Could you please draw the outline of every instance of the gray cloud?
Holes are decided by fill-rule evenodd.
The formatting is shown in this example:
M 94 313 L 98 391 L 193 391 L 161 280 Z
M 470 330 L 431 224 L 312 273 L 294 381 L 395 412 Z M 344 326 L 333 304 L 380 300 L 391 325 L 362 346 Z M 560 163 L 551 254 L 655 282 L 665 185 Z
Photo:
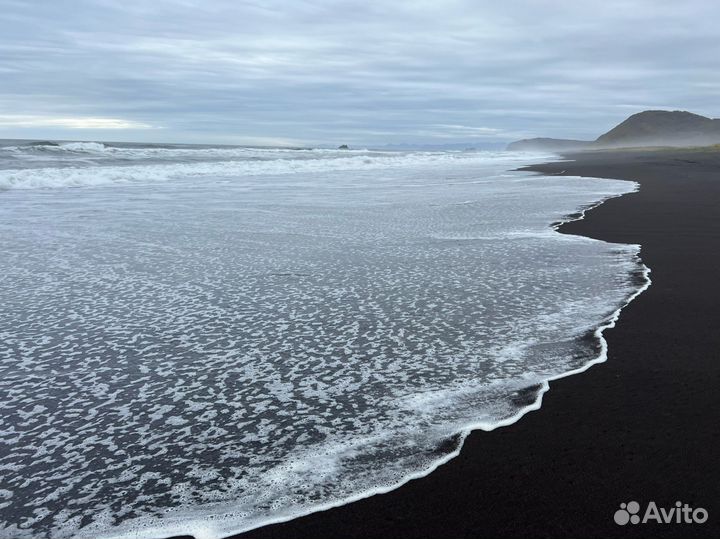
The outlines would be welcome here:
M 535 135 L 593 137 L 635 111 L 647 108 L 682 108 L 718 117 L 717 95 L 720 88 L 719 5 L 713 1 L 668 2 L 657 0 L 481 2 L 472 0 L 367 2 L 290 0 L 243 2 L 224 0 L 105 0 L 34 2 L 3 0 L 0 14 L 0 136 L 166 140 L 198 142 L 287 143 L 488 142 Z

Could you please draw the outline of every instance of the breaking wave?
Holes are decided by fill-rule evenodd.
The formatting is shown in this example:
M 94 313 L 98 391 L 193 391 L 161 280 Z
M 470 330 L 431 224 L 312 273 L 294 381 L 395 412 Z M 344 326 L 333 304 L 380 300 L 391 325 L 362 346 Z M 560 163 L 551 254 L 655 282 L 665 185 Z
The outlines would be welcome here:
M 495 157 L 510 164 L 528 159 L 528 155 L 489 154 L 485 152 L 424 152 L 416 153 L 321 150 L 307 151 L 290 150 L 222 149 L 174 149 L 156 148 L 146 149 L 110 148 L 98 143 L 65 143 L 58 146 L 46 146 L 52 150 L 70 153 L 73 157 L 58 166 L 37 166 L 21 168 L 0 168 L 0 190 L 103 186 L 117 184 L 159 182 L 189 178 L 239 179 L 250 176 L 267 175 L 308 174 L 343 171 L 363 171 L 411 167 L 436 168 L 460 166 L 482 166 Z M 108 162 L 78 161 L 77 154 L 98 154 L 105 158 L 108 151 L 115 156 Z M 163 160 L 171 162 L 156 162 L 159 155 Z M 122 154 L 123 159 L 118 159 L 116 154 Z M 192 159 L 184 158 L 190 152 Z M 132 156 L 128 161 L 125 154 Z

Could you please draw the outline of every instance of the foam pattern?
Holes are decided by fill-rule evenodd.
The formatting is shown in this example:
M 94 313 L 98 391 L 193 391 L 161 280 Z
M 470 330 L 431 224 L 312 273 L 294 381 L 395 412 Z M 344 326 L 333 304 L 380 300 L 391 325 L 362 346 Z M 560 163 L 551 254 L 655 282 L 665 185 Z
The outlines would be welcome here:
M 397 157 L 404 165 L 337 170 L 333 156 L 292 172 L 186 174 L 164 182 L 132 182 L 79 189 L 20 189 L 0 193 L 0 404 L 0 537 L 159 537 L 188 532 L 199 538 L 216 538 L 387 489 L 428 470 L 444 457 L 447 440 L 471 426 L 491 429 L 534 403 L 546 379 L 579 368 L 599 355 L 599 341 L 591 335 L 638 287 L 638 246 L 618 245 L 556 233 L 550 225 L 588 204 L 635 189 L 629 182 L 503 173 L 515 158 L 477 155 L 470 159 Z M 97 166 L 80 169 L 86 174 L 109 174 Z M 55 169 L 32 169 L 37 176 L 59 174 Z

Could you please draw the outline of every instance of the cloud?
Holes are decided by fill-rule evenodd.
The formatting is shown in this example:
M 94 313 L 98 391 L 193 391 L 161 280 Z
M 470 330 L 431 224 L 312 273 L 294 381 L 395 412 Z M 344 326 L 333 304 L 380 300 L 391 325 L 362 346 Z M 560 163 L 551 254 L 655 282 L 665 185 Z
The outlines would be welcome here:
M 64 118 L 27 115 L 0 115 L 0 127 L 45 127 L 75 129 L 153 129 L 151 125 L 138 122 L 113 118 L 69 117 Z
M 113 119 L 103 125 L 117 125 L 115 133 L 148 140 L 213 141 L 292 140 L 310 144 L 503 140 L 532 135 L 594 137 L 633 112 L 644 108 L 682 108 L 713 116 L 720 115 L 716 97 L 720 82 L 720 60 L 717 55 L 719 4 L 708 0 L 689 0 L 682 3 L 651 0 L 608 0 L 602 3 L 574 0 L 532 0 L 504 3 L 463 0 L 430 1 L 268 0 L 262 2 L 139 0 L 58 0 L 39 9 L 31 3 L 6 0 L 0 22 L 0 112 L 51 119 Z M 41 133 L 44 127 L 77 129 L 68 123 L 23 125 L 0 123 L 0 134 Z

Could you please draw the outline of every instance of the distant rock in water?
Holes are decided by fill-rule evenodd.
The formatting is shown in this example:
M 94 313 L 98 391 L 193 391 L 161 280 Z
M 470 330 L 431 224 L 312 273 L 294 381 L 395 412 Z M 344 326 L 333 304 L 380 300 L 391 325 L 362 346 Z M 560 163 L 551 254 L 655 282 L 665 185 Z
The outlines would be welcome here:
M 603 147 L 654 146 L 702 146 L 720 143 L 720 120 L 705 117 L 685 111 L 672 111 L 650 110 L 633 115 L 597 139 L 595 145 Z
M 348 145 L 344 144 L 338 147 L 339 150 L 348 150 L 350 149 Z
M 507 147 L 507 150 L 514 151 L 546 151 L 578 149 L 582 149 L 592 144 L 592 141 L 585 141 L 566 139 L 540 138 L 533 138 L 529 139 L 525 139 L 510 143 Z
M 712 119 L 685 111 L 648 110 L 633 115 L 594 141 L 585 141 L 545 138 L 536 138 L 517 141 L 509 144 L 506 149 L 514 151 L 530 151 L 534 150 L 557 151 L 630 147 L 671 146 L 675 147 L 708 146 L 720 143 L 720 119 Z

